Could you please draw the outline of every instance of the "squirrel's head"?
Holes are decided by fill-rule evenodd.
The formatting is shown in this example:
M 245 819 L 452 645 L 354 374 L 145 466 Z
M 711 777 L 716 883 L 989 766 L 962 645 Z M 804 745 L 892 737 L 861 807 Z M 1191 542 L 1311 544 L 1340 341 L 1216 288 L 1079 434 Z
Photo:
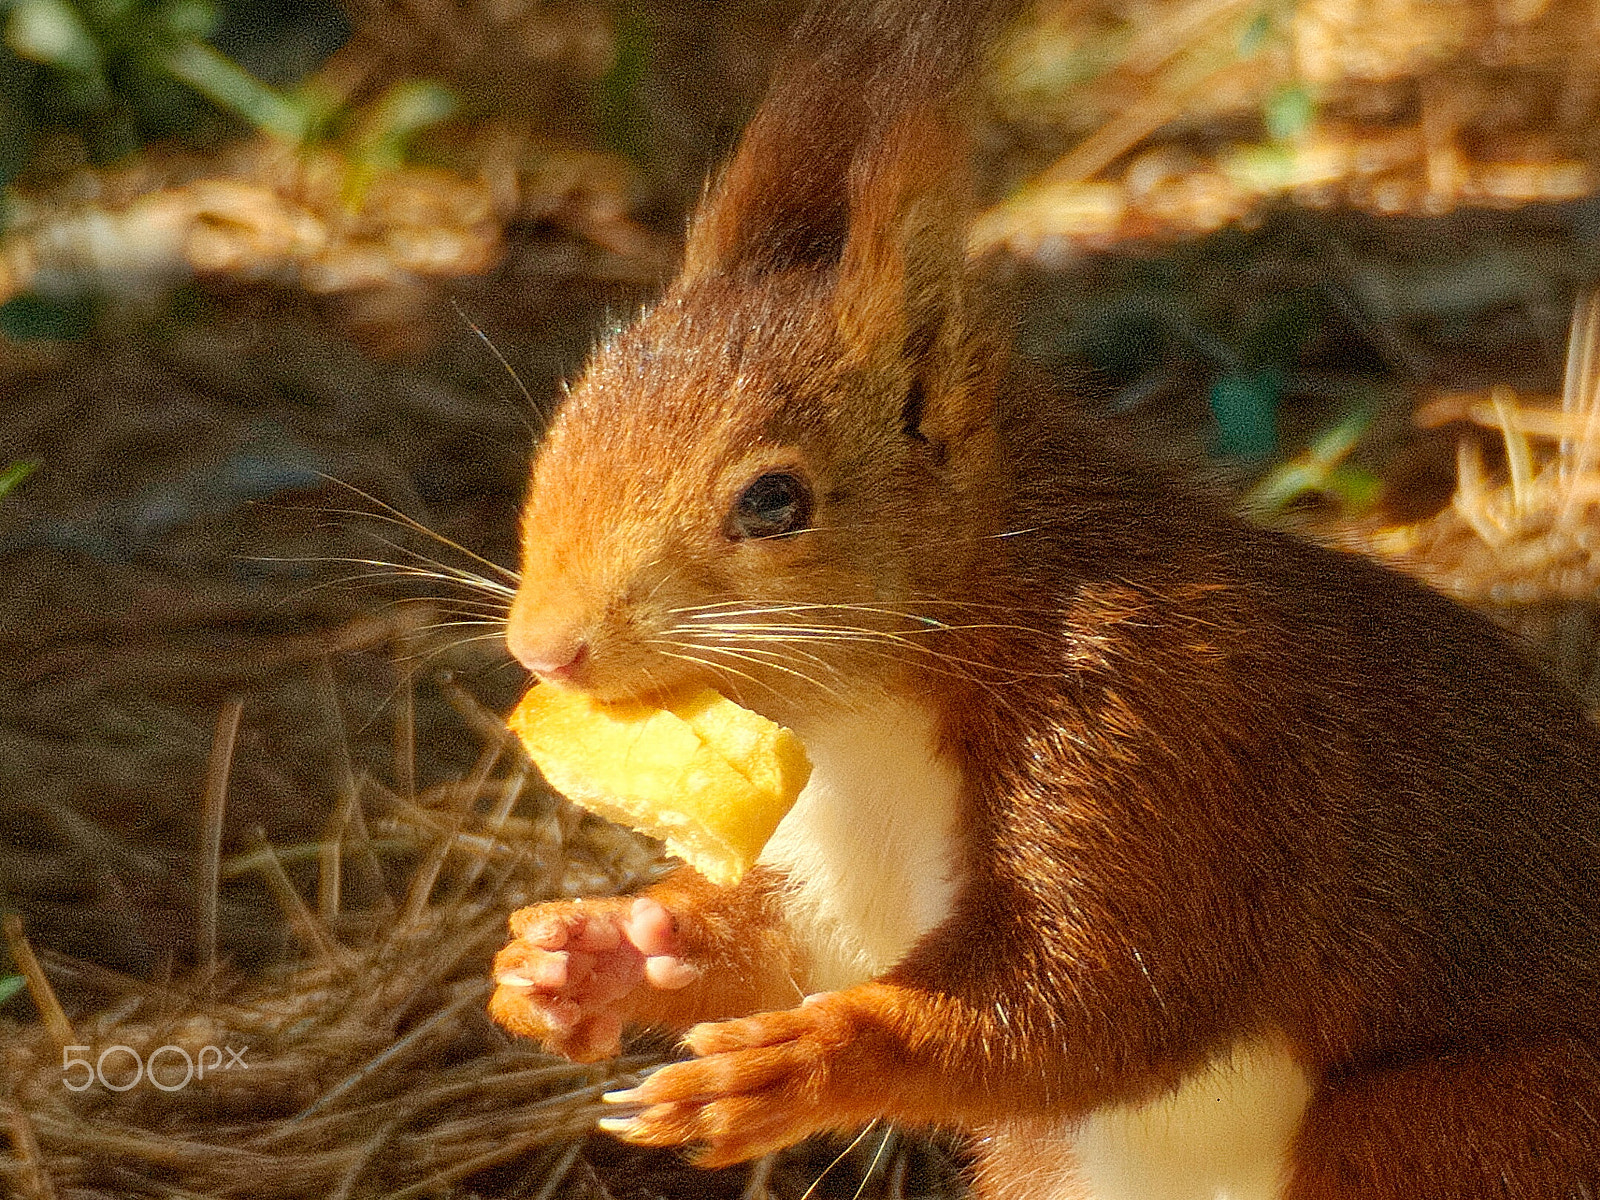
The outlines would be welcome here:
M 775 202 L 769 161 L 750 162 L 752 136 L 693 226 L 684 271 L 657 306 L 598 350 L 552 424 L 537 456 L 524 517 L 522 580 L 509 616 L 508 641 L 517 658 L 540 674 L 615 700 L 705 683 L 779 719 L 869 689 L 925 662 L 991 525 L 992 399 L 1004 354 L 992 331 L 978 329 L 965 304 L 957 207 L 936 177 L 948 174 L 950 141 L 944 126 L 923 116 L 882 128 L 831 184 Z

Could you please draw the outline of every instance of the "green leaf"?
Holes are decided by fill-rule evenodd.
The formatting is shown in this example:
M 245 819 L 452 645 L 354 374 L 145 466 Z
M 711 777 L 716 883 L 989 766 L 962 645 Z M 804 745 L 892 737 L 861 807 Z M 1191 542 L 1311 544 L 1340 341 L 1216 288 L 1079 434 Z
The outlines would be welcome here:
M 391 86 L 364 119 L 362 133 L 351 156 L 352 162 L 343 190 L 343 202 L 351 211 L 359 208 L 374 178 L 401 165 L 411 138 L 422 128 L 448 118 L 458 107 L 454 94 L 441 84 L 428 81 L 405 81 Z
M 259 129 L 298 144 L 308 137 L 313 123 L 309 108 L 261 82 L 213 48 L 198 42 L 188 42 L 169 52 L 164 61 L 165 67 L 174 77 L 188 84 L 220 106 L 238 115 Z
M 1382 478 L 1375 473 L 1363 468 L 1351 465 L 1343 465 L 1331 472 L 1325 481 L 1324 490 L 1337 497 L 1348 512 L 1359 514 L 1371 509 L 1379 500 L 1384 486 Z
M 1265 7 L 1258 11 L 1245 27 L 1240 37 L 1238 48 L 1240 58 L 1250 58 L 1264 46 L 1275 25 L 1271 11 Z
M 5 43 L 19 56 L 79 75 L 102 79 L 104 63 L 101 49 L 76 9 L 62 0 L 19 0 L 14 4 L 5 32 Z
M 19 974 L 14 974 L 0 977 L 0 1006 L 5 1003 L 25 989 L 26 983 L 25 977 Z
M 359 162 L 375 170 L 388 169 L 402 164 L 410 140 L 421 130 L 447 119 L 457 111 L 458 103 L 453 93 L 443 85 L 427 80 L 402 81 L 388 88 L 366 118 L 356 155 Z
M 652 46 L 648 26 L 636 6 L 629 6 L 618 15 L 615 33 L 615 57 L 611 67 L 599 82 L 596 98 L 596 115 L 602 138 L 607 148 L 636 161 L 643 161 L 645 148 L 641 132 L 648 118 L 640 89 L 648 67 Z
M 1317 107 L 1312 91 L 1304 83 L 1294 83 L 1277 89 L 1266 101 L 1263 107 L 1263 121 L 1271 137 L 1278 142 L 1299 140 L 1308 132 L 1316 119 Z
M 1366 432 L 1376 414 L 1376 404 L 1366 403 L 1357 406 L 1319 434 L 1305 450 L 1271 470 L 1244 499 L 1248 510 L 1264 516 L 1279 512 L 1304 494 L 1317 493 L 1334 496 L 1351 512 L 1361 512 L 1377 501 L 1383 482 L 1366 469 L 1342 463 Z
M 4 497 L 17 488 L 39 469 L 41 463 L 36 460 L 18 460 L 0 469 L 0 498 Z
M 158 9 L 164 33 L 180 41 L 199 41 L 210 37 L 218 22 L 218 14 L 216 6 L 206 0 L 168 0 Z

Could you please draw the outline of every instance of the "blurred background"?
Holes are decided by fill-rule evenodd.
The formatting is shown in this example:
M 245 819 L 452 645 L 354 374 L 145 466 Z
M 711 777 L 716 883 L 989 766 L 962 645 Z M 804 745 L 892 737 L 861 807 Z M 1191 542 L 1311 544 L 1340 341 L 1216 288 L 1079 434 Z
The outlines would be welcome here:
M 8 957 L 0 972 L 4 1188 L 31 1199 L 115 1196 L 878 1197 L 959 1195 L 960 1146 L 880 1130 L 711 1175 L 589 1135 L 599 1092 L 671 1048 L 640 1041 L 620 1064 L 576 1068 L 509 1041 L 482 1017 L 487 963 L 516 904 L 638 884 L 659 868 L 656 848 L 585 817 L 544 789 L 498 724 L 525 682 L 496 637 L 530 451 L 549 407 L 597 337 L 645 304 L 674 268 L 687 212 L 757 101 L 797 3 L 646 0 L 0 0 L 0 890 Z M 1600 261 L 1600 3 L 1571 0 L 1040 0 L 997 50 L 982 101 L 973 264 L 1013 300 L 1023 352 L 1159 455 L 1186 463 L 1257 518 L 1385 559 L 1496 616 L 1592 704 L 1600 700 L 1593 599 L 1600 576 L 1600 310 L 1588 292 Z M 248 1066 L 183 1078 L 207 1046 L 248 1047 Z

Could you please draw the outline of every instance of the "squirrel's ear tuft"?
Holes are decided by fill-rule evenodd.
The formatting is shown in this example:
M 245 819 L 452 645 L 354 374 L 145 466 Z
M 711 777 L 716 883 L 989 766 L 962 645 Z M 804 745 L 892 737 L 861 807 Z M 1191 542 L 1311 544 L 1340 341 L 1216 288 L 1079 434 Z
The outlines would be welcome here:
M 870 120 L 858 88 L 848 88 L 819 60 L 802 60 L 781 73 L 744 133 L 735 156 L 709 190 L 691 221 L 681 277 L 685 282 L 712 275 L 757 275 L 835 262 L 842 251 L 849 223 L 848 178 L 851 160 Z
M 856 224 L 853 192 L 863 163 L 887 166 L 887 143 L 910 114 L 946 109 L 968 98 L 992 34 L 1021 0 L 813 0 L 793 31 L 767 95 L 747 127 L 734 157 L 691 220 L 682 278 L 688 282 L 707 275 L 752 275 L 837 263 Z

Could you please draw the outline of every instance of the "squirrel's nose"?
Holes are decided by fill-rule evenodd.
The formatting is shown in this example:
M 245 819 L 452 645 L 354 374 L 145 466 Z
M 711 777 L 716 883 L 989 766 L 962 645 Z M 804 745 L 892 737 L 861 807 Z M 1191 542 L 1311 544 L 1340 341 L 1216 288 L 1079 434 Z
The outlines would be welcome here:
M 589 643 L 576 632 L 544 629 L 537 622 L 519 621 L 513 612 L 506 628 L 506 647 L 518 661 L 535 675 L 559 683 L 574 683 L 589 662 Z
M 544 679 L 560 683 L 577 683 L 589 661 L 589 647 L 585 641 L 572 637 L 547 638 L 530 631 L 512 627 L 507 634 L 507 645 L 514 657 L 530 670 Z

